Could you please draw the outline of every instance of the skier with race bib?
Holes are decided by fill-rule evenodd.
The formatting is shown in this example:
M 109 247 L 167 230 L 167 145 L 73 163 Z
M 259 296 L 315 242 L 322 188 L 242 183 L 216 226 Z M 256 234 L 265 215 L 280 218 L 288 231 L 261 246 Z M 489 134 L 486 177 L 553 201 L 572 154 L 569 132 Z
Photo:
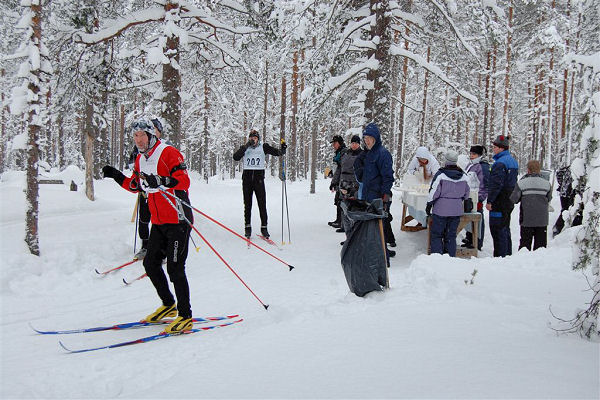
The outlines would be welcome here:
M 261 143 L 259 135 L 256 130 L 251 130 L 248 142 L 239 148 L 232 156 L 235 161 L 243 160 L 243 166 L 242 182 L 244 205 L 245 233 L 246 238 L 251 238 L 251 224 L 252 194 L 256 195 L 261 221 L 261 235 L 267 239 L 270 237 L 267 227 L 268 219 L 266 205 L 266 193 L 264 184 L 265 170 L 265 158 L 266 154 L 274 156 L 281 156 L 285 154 L 287 146 L 282 138 L 280 150 L 266 143 Z

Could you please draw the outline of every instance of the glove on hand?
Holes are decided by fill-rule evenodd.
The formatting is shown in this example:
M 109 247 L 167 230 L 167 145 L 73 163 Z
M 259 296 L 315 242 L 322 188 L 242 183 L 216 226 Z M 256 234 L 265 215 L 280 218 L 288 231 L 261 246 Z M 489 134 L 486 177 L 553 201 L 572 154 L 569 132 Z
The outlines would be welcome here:
M 245 145 L 246 148 L 252 147 L 254 143 L 252 140 L 249 140 Z
M 426 209 L 425 209 L 427 216 L 430 216 L 431 215 L 432 207 L 433 204 L 428 202 L 426 206 Z
M 383 195 L 382 198 L 383 203 L 386 203 L 390 201 L 390 195 L 386 193 L 386 194 Z
M 284 139 L 281 139 L 281 152 L 284 153 L 286 152 L 287 146 L 287 145 Z
M 106 178 L 111 178 L 115 180 L 121 186 L 125 178 L 125 176 L 122 172 L 111 166 L 107 165 L 102 168 L 103 176 Z
M 178 182 L 175 178 L 169 177 L 165 177 L 157 175 L 149 174 L 151 175 L 145 175 L 144 173 L 144 177 L 148 186 L 153 189 L 159 188 L 157 187 L 162 186 L 169 188 L 176 186 Z

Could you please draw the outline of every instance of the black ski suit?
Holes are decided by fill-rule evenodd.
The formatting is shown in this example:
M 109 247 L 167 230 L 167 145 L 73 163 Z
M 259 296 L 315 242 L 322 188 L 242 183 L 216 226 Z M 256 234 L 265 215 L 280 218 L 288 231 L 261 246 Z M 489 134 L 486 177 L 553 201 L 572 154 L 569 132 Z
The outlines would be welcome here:
M 251 225 L 252 193 L 256 195 L 262 227 L 266 227 L 268 220 L 266 205 L 266 193 L 264 183 L 265 172 L 264 155 L 281 156 L 285 154 L 285 148 L 277 149 L 266 143 L 262 144 L 258 143 L 256 147 L 249 146 L 246 144 L 240 147 L 233 155 L 233 160 L 238 161 L 244 158 L 244 170 L 242 176 L 242 182 L 244 205 L 244 217 L 246 226 Z M 245 157 L 249 150 L 254 152 L 260 149 L 262 146 L 263 158 Z

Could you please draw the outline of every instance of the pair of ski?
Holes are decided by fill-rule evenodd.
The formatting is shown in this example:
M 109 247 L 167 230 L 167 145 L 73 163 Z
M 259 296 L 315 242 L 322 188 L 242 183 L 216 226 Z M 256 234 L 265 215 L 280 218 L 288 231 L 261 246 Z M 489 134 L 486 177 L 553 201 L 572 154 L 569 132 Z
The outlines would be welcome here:
M 99 271 L 98 269 L 94 269 L 96 273 L 102 276 L 104 276 L 112 272 L 114 272 L 142 260 L 143 259 L 134 258 L 134 259 L 118 266 L 104 271 Z M 129 285 L 136 281 L 140 280 L 146 277 L 147 275 L 145 272 L 144 274 L 129 280 L 124 279 L 123 277 L 123 281 L 125 285 Z
M 262 235 L 256 235 L 256 236 L 264 241 L 269 244 L 279 249 L 279 246 L 271 239 Z M 249 241 L 253 240 L 251 238 L 251 237 L 246 239 Z M 250 243 L 248 243 L 248 248 L 250 248 Z
M 237 315 L 227 315 L 229 316 L 211 317 L 206 317 L 202 318 L 198 317 L 193 318 L 194 324 L 204 324 L 217 321 L 226 321 L 216 325 L 204 326 L 195 327 L 189 330 L 178 333 L 171 333 L 161 332 L 157 334 L 143 337 L 137 339 L 115 343 L 103 346 L 86 348 L 74 350 L 67 347 L 59 340 L 60 346 L 69 353 L 79 353 L 120 347 L 149 342 L 174 336 L 185 335 L 217 328 L 229 326 L 244 321 Z M 33 330 L 39 334 L 49 335 L 62 334 L 70 334 L 96 332 L 112 330 L 123 330 L 141 328 L 151 326 L 163 326 L 172 322 L 172 320 L 164 320 L 154 323 L 143 321 L 116 324 L 114 325 L 77 329 L 65 330 L 47 331 L 39 330 L 30 325 Z

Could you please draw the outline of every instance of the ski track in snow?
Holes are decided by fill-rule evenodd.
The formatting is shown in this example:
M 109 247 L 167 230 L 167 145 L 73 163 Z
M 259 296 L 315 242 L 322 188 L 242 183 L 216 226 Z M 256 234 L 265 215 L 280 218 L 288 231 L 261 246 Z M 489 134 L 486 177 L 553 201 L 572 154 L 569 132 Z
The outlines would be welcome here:
M 344 237 L 325 224 L 336 214 L 326 180 L 317 180 L 317 194 L 308 194 L 309 182 L 287 183 L 292 243 L 281 244 L 281 182 L 274 178 L 266 179 L 270 234 L 282 251 L 258 239 L 254 243 L 296 267 L 292 270 L 196 213 L 194 224 L 269 308 L 267 312 L 196 234 L 192 235 L 200 251 L 190 244 L 187 268 L 194 316 L 238 314 L 245 320 L 241 324 L 144 344 L 83 354 L 65 354 L 57 343 L 59 339 L 74 349 L 132 339 L 160 332 L 160 327 L 59 336 L 34 334 L 28 323 L 39 329 L 69 329 L 139 320 L 160 305 L 148 278 L 125 287 L 121 281 L 144 273 L 140 262 L 100 278 L 93 268 L 112 268 L 132 258 L 135 225 L 129 222 L 136 197 L 109 180 L 95 181 L 96 202 L 87 201 L 82 190 L 71 192 L 63 185 L 40 185 L 40 244 L 42 257 L 29 256 L 24 240 L 23 174 L 9 172 L 0 183 L 2 201 L 0 225 L 2 330 L 2 398 L 484 398 L 599 398 L 599 346 L 574 336 L 557 336 L 548 324 L 556 324 L 548 309 L 567 319 L 590 299 L 582 274 L 571 270 L 570 230 L 549 242 L 549 249 L 518 252 L 518 206 L 512 220 L 514 257 L 493 259 L 488 228 L 481 258 L 468 260 L 425 254 L 426 232 L 400 232 L 401 202 L 396 194 L 392 208 L 397 255 L 391 262 L 389 291 L 372 293 L 360 299 L 349 292 L 339 260 L 340 242 Z M 194 175 L 190 194 L 192 205 L 240 233 L 244 230 L 241 180 L 212 179 L 208 185 Z M 259 231 L 258 209 L 253 205 L 253 232 Z M 477 268 L 473 286 L 464 284 Z

